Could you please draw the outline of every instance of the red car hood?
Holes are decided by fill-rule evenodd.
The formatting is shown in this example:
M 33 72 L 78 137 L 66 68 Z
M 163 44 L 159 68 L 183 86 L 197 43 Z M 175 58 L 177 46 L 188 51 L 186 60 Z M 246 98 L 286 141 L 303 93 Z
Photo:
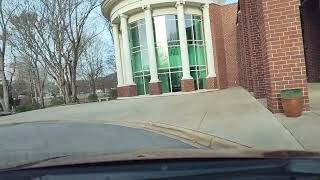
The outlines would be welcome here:
M 91 164 L 104 163 L 121 162 L 150 160 L 179 159 L 231 159 L 235 158 L 239 159 L 243 158 L 244 159 L 253 158 L 251 159 L 276 158 L 305 158 L 320 159 L 320 152 L 290 151 L 272 151 L 268 152 L 258 151 L 243 151 L 239 152 L 235 151 L 225 151 L 203 150 L 179 149 L 169 150 L 162 150 L 140 151 L 129 153 L 110 155 L 86 156 L 71 156 L 58 158 L 36 163 L 27 167 L 28 169 L 31 168 L 52 167 L 74 165 Z

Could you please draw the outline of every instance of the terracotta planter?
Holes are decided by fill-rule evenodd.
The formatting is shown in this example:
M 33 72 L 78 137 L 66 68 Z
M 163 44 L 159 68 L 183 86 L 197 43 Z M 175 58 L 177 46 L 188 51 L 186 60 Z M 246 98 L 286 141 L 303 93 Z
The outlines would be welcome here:
M 284 110 L 284 114 L 288 117 L 300 117 L 302 113 L 303 109 L 303 98 L 299 98 L 295 99 L 282 99 L 282 105 Z

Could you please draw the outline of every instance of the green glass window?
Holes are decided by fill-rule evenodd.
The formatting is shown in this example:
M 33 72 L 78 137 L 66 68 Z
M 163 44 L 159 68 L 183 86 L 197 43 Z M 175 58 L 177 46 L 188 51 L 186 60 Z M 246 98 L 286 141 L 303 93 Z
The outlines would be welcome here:
M 145 89 L 144 84 L 143 77 L 135 77 L 134 80 L 135 78 L 136 88 L 137 86 L 137 91 L 138 95 L 144 95 L 145 93 Z
M 195 40 L 203 40 L 203 35 L 202 26 L 202 22 L 199 20 L 194 20 L 194 36 Z
M 146 33 L 146 29 L 145 24 L 143 24 L 139 26 L 139 34 L 141 49 L 147 49 L 147 44 Z
M 197 64 L 196 59 L 196 55 L 195 46 L 191 44 L 192 45 L 188 45 L 189 60 L 190 66 L 196 66 Z
M 205 70 L 203 71 L 199 71 L 199 89 L 204 89 L 206 86 L 206 80 L 207 74 Z
M 168 48 L 166 47 L 157 47 L 156 49 L 156 53 L 157 65 L 158 69 L 167 68 L 169 68 L 168 59 Z
M 140 95 L 148 94 L 148 84 L 150 80 L 150 76 L 148 58 L 147 42 L 146 35 L 146 31 L 145 22 L 143 19 L 129 24 L 130 41 L 131 53 L 132 68 L 134 77 L 134 80 L 137 86 L 137 90 L 139 96 Z
M 197 58 L 196 57 L 197 61 L 198 66 L 199 65 L 204 65 L 205 67 L 206 63 L 206 59 L 204 46 L 200 45 L 197 45 L 195 46 L 196 50 Z
M 149 69 L 149 61 L 148 61 L 149 59 L 148 55 L 148 51 L 144 50 L 146 51 L 142 51 L 141 54 L 141 58 L 142 70 L 144 71 L 148 71 Z
M 186 17 L 185 22 L 186 28 L 187 40 L 192 42 L 193 40 L 193 23 L 192 19 L 187 19 Z
M 189 59 L 191 75 L 193 77 L 195 85 L 195 89 L 201 89 L 205 88 L 206 78 L 206 58 L 204 44 L 203 39 L 204 41 L 203 34 L 202 20 L 201 16 L 193 15 L 186 15 L 186 29 L 188 41 L 188 47 Z
M 159 74 L 159 79 L 161 82 L 162 91 L 163 93 L 167 93 L 171 92 L 171 85 L 170 80 L 169 73 L 165 73 L 167 74 Z
M 166 26 L 167 40 L 168 42 L 175 41 L 179 40 L 178 27 L 176 17 L 172 15 L 168 15 L 167 17 L 166 15 Z
M 169 56 L 170 67 L 182 67 L 181 55 L 181 51 L 180 46 L 172 46 L 174 47 L 170 47 L 168 48 Z
M 176 72 L 178 73 L 172 73 L 171 76 L 172 92 L 177 92 L 181 91 L 181 85 L 182 73 L 180 72 Z
M 155 47 L 156 45 L 156 55 L 158 68 L 159 78 L 162 84 L 162 92 L 165 93 L 181 91 L 181 88 L 182 68 L 181 51 L 179 38 L 177 16 L 175 15 L 167 15 L 161 16 L 154 17 L 154 27 L 155 32 L 154 34 L 156 42 Z
M 138 52 L 132 53 L 132 58 L 133 72 L 137 72 L 142 71 L 142 65 L 141 58 L 141 54 L 138 50 Z
M 139 33 L 138 26 L 133 27 L 130 31 L 131 37 L 132 48 L 140 46 L 139 35 Z
M 157 67 L 158 69 L 158 77 L 162 84 L 162 91 L 165 93 L 181 91 L 182 67 L 181 50 L 180 46 L 178 24 L 176 15 L 166 15 L 162 16 L 153 17 Z M 150 79 L 149 65 L 149 61 L 147 45 L 145 21 L 143 19 L 129 24 L 131 54 L 132 58 L 132 67 L 135 81 L 137 85 L 138 94 L 141 95 L 150 93 L 148 88 Z M 185 17 L 186 29 L 188 44 L 188 49 L 191 75 L 194 79 L 196 89 L 201 89 L 205 88 L 206 78 L 206 60 L 204 44 L 202 20 L 201 16 L 186 14 Z

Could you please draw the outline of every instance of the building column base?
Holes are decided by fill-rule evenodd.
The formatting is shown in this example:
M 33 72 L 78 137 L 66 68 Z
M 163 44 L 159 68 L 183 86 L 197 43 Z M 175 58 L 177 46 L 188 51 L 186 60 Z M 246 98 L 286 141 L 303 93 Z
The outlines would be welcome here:
M 192 79 L 184 79 L 182 80 L 181 81 L 181 87 L 183 92 L 190 92 L 195 90 L 194 84 L 194 80 Z
M 128 85 L 130 86 L 126 86 L 118 87 L 117 90 L 118 97 L 130 97 L 137 96 L 137 90 L 136 85 Z
M 152 95 L 158 95 L 162 94 L 162 91 L 161 82 L 152 82 L 154 83 L 149 83 L 149 94 Z
M 206 89 L 218 89 L 218 87 L 217 78 L 215 77 L 207 77 L 206 82 Z

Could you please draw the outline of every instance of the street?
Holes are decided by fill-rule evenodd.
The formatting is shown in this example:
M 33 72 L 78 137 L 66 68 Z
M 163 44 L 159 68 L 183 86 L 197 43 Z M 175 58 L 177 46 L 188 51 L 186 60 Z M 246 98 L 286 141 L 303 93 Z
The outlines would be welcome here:
M 65 155 L 86 155 L 109 154 L 115 154 L 131 152 L 139 150 L 164 149 L 169 148 L 193 148 L 192 146 L 170 138 L 165 136 L 142 130 L 112 125 L 81 123 L 27 123 L 5 126 L 0 126 L 0 169 L 1 166 L 13 164 L 18 162 L 21 163 L 29 161 L 37 161 L 46 158 Z

